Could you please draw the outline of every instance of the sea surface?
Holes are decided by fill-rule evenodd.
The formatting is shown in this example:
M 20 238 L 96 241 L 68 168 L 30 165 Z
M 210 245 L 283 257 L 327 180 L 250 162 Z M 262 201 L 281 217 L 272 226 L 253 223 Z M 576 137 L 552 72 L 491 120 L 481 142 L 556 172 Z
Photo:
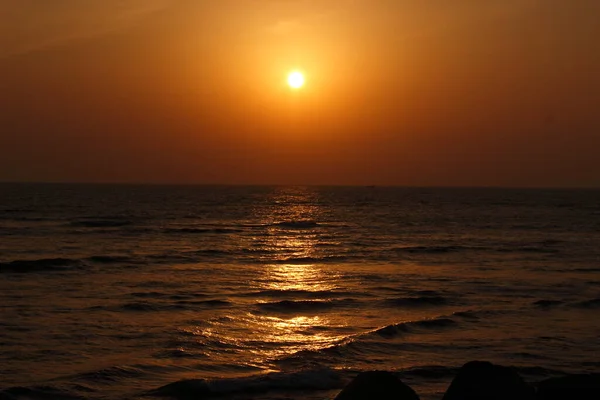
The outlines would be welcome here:
M 427 400 L 439 399 L 459 367 L 469 360 L 486 360 L 516 367 L 529 382 L 569 373 L 600 372 L 600 190 L 447 189 L 375 187 L 299 187 L 75 185 L 61 184 L 0 184 L 0 398 L 55 399 L 105 399 L 200 398 L 214 395 L 224 399 L 330 399 L 361 370 L 392 370 Z

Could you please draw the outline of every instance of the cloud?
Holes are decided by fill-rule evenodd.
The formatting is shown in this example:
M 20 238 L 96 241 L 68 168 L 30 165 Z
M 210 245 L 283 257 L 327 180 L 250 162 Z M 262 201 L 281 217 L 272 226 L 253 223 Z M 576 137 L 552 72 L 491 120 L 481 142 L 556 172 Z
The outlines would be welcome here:
M 146 17 L 167 7 L 173 0 L 51 0 L 7 0 L 0 3 L 0 18 L 3 22 L 0 26 L 0 57 L 29 52 L 52 46 L 56 46 L 121 30 L 133 25 Z

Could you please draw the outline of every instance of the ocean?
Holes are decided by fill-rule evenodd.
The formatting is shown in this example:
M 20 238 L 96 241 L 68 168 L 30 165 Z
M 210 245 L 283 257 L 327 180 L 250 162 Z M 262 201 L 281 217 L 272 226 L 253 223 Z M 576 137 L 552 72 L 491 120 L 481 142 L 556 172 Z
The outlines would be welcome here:
M 68 184 L 0 184 L 0 398 L 55 399 L 128 399 L 217 397 L 227 399 L 330 399 L 361 370 L 392 370 L 427 400 L 439 399 L 459 367 L 469 360 L 486 360 L 516 368 L 530 382 L 573 373 L 600 372 L 600 190 L 588 190 L 355 187 L 74 185 Z

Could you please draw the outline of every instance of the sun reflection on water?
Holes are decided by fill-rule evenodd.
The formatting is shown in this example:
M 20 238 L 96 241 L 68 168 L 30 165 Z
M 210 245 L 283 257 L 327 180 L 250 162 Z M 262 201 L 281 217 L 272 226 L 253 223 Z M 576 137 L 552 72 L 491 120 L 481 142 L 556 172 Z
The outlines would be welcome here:
M 283 304 L 292 306 L 298 302 L 306 304 L 312 302 L 327 302 L 331 300 L 330 292 L 338 288 L 336 274 L 327 274 L 322 267 L 312 264 L 273 264 L 264 266 L 262 277 L 257 282 L 262 290 L 290 293 L 283 299 L 261 299 L 257 304 L 271 304 L 282 305 L 281 315 L 272 315 L 254 314 L 248 315 L 248 327 L 252 329 L 257 341 L 264 344 L 255 347 L 254 353 L 256 362 L 267 359 L 271 360 L 302 351 L 315 351 L 335 344 L 346 338 L 332 330 L 345 326 L 327 315 L 314 315 L 316 311 L 306 310 L 295 310 L 288 315 Z
M 317 247 L 321 241 L 319 225 L 324 214 L 313 189 L 303 188 L 296 188 L 291 192 L 287 189 L 274 195 L 272 213 L 263 216 L 263 222 L 271 226 L 269 235 L 262 243 L 265 249 L 279 253 L 274 258 L 282 263 L 268 263 L 260 267 L 258 276 L 255 282 L 259 291 L 268 291 L 282 295 L 278 298 L 259 299 L 257 304 L 276 303 L 280 312 L 255 313 L 247 316 L 248 328 L 252 330 L 258 342 L 264 344 L 255 347 L 255 356 L 260 359 L 273 359 L 302 351 L 318 350 L 346 339 L 335 330 L 346 326 L 342 321 L 329 313 L 318 312 L 308 307 L 304 309 L 300 307 L 289 313 L 284 309 L 288 305 L 292 306 L 298 302 L 327 302 L 332 300 L 334 291 L 340 287 L 340 276 L 327 269 L 325 265 L 308 262 L 285 263 L 285 260 L 293 259 L 299 261 L 317 257 Z
M 334 290 L 338 288 L 336 273 L 325 273 L 322 268 L 313 264 L 300 265 L 292 264 L 281 264 L 279 265 L 268 265 L 264 267 L 264 272 L 259 282 L 262 289 L 270 290 L 291 291 L 322 292 Z
M 222 315 L 191 331 L 208 356 L 227 361 L 232 364 L 243 364 L 254 367 L 278 369 L 278 363 L 284 358 L 306 351 L 316 351 L 335 345 L 348 339 L 349 329 L 348 315 L 344 315 L 333 305 L 340 300 L 337 295 L 344 286 L 343 277 L 336 266 L 321 262 L 325 240 L 322 225 L 327 223 L 327 213 L 319 203 L 318 192 L 312 188 L 276 188 L 267 207 L 259 207 L 255 210 L 263 232 L 250 236 L 243 245 L 254 249 L 260 254 L 264 254 L 263 263 L 245 266 L 243 275 L 249 278 L 235 284 L 235 290 L 230 291 L 233 297 L 239 291 L 252 294 L 236 299 L 245 305 L 242 309 L 228 311 L 228 315 Z

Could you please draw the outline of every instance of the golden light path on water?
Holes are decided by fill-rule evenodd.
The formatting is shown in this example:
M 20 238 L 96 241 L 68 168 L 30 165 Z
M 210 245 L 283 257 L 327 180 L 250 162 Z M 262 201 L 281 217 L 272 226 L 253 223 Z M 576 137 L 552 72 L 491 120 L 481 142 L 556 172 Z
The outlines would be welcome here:
M 283 263 L 286 258 L 309 259 L 316 254 L 316 248 L 322 241 L 315 229 L 323 211 L 314 199 L 310 197 L 313 193 L 301 190 L 291 193 L 285 192 L 274 198 L 272 213 L 262 216 L 262 224 L 272 226 L 271 233 L 264 239 L 253 238 L 254 242 L 262 239 L 262 248 L 270 253 L 276 252 L 281 254 L 282 263 L 271 263 L 246 267 L 255 274 L 248 281 L 239 283 L 258 293 L 277 293 L 280 297 L 267 297 L 250 300 L 261 311 L 232 316 L 232 320 L 199 331 L 202 336 L 215 336 L 220 340 L 242 349 L 249 358 L 243 357 L 245 364 L 263 368 L 267 365 L 273 365 L 273 370 L 279 369 L 272 363 L 282 357 L 305 351 L 315 351 L 335 345 L 348 339 L 348 318 L 328 312 L 328 303 L 335 300 L 335 291 L 343 287 L 341 274 L 331 265 L 311 263 Z M 300 198 L 302 205 L 289 201 L 289 197 Z M 231 360 L 239 362 L 239 358 Z
M 309 303 L 321 304 L 332 300 L 320 296 L 323 292 L 334 290 L 337 286 L 334 282 L 338 278 L 336 274 L 328 274 L 319 266 L 312 264 L 298 265 L 290 264 L 264 265 L 262 275 L 256 282 L 258 291 L 271 291 L 290 292 L 290 297 L 280 301 L 269 299 L 260 299 L 255 305 L 259 307 L 266 306 L 268 312 L 247 312 L 242 315 L 232 315 L 231 319 L 222 324 L 215 323 L 212 327 L 196 332 L 205 337 L 213 336 L 220 341 L 241 349 L 246 353 L 246 357 L 231 358 L 236 362 L 242 361 L 247 365 L 263 368 L 280 358 L 304 351 L 315 351 L 332 346 L 347 339 L 347 334 L 338 332 L 348 326 L 346 318 L 337 318 L 327 313 L 315 314 Z M 304 293 L 300 308 L 281 315 L 273 315 L 268 310 L 268 306 L 274 302 L 278 305 L 294 307 L 295 301 L 294 293 Z M 272 370 L 279 370 L 274 366 Z
M 212 267 L 216 277 L 215 295 L 228 300 L 231 306 L 216 309 L 197 325 L 187 327 L 186 332 L 196 338 L 197 346 L 203 349 L 203 355 L 223 366 L 243 366 L 239 373 L 242 377 L 249 366 L 253 372 L 276 372 L 298 367 L 322 357 L 325 363 L 330 353 L 323 350 L 340 345 L 342 346 L 355 340 L 370 341 L 368 333 L 391 324 L 436 317 L 436 311 L 429 308 L 414 309 L 409 312 L 402 308 L 381 310 L 377 307 L 365 309 L 364 304 L 375 301 L 363 276 L 389 277 L 397 272 L 397 266 L 386 264 L 349 264 L 343 261 L 345 246 L 333 232 L 352 228 L 352 222 L 340 222 L 320 192 L 311 188 L 293 187 L 274 188 L 267 202 L 251 207 L 248 234 L 240 236 L 235 248 L 245 251 L 251 249 L 255 263 L 228 265 L 223 269 Z M 340 361 L 335 348 L 331 353 L 338 368 L 355 368 L 352 360 Z M 414 266 L 404 265 L 402 270 L 409 276 L 421 276 L 426 272 Z M 202 372 L 207 376 L 220 376 L 218 369 L 211 368 Z M 414 334 L 413 341 L 420 340 Z
M 347 337 L 334 334 L 325 328 L 341 328 L 347 325 L 342 322 L 334 320 L 326 315 L 312 315 L 278 316 L 257 315 L 249 314 L 249 323 L 262 342 L 279 345 L 277 347 L 254 350 L 255 362 L 261 363 L 268 359 L 273 359 L 302 351 L 315 351 L 338 343 Z M 336 274 L 326 274 L 322 267 L 312 264 L 297 265 L 293 264 L 283 264 L 279 265 L 267 265 L 264 269 L 264 276 L 261 280 L 261 289 L 291 292 L 312 292 L 316 294 L 309 300 L 301 300 L 305 303 L 331 301 L 320 297 L 319 293 L 330 291 L 339 287 L 335 284 Z M 287 239 L 285 244 L 288 248 L 293 247 L 299 253 L 310 253 L 312 242 L 295 239 Z

